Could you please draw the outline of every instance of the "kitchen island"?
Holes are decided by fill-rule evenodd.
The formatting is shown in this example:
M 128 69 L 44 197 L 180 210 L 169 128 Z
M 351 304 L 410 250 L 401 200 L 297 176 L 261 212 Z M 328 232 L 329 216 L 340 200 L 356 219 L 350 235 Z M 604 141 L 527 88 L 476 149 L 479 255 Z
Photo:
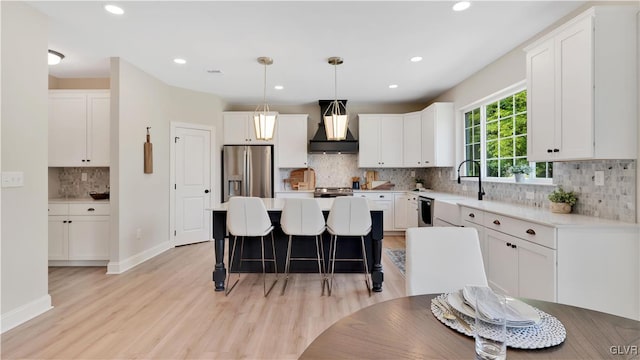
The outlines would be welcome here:
M 369 205 L 372 223 L 371 232 L 365 238 L 365 244 L 369 268 L 371 272 L 374 292 L 382 292 L 383 272 L 381 261 L 381 257 L 383 233 L 383 211 L 370 201 Z M 213 279 L 216 291 L 224 291 L 227 272 L 224 260 L 225 240 L 228 236 L 226 227 L 227 203 L 222 203 L 212 209 L 213 235 L 215 243 L 215 267 L 213 273 Z M 288 236 L 281 231 L 280 224 L 281 213 L 285 203 L 285 199 L 264 198 L 264 203 L 274 227 L 273 233 L 274 237 L 278 271 L 283 272 L 285 265 Z M 315 240 L 296 237 L 292 246 L 292 257 L 315 257 Z M 337 258 L 357 258 L 361 256 L 361 248 L 359 239 L 355 236 L 353 241 L 341 241 L 338 249 Z M 317 263 L 313 261 L 291 261 L 290 272 L 318 272 Z M 244 258 L 259 258 L 261 250 L 260 241 L 247 241 L 245 245 Z M 336 262 L 336 272 L 363 272 L 361 262 L 353 262 Z M 244 272 L 262 272 L 261 262 L 245 261 L 240 270 Z M 326 219 L 333 203 L 333 198 L 316 198 Z M 326 231 L 322 236 L 324 247 L 324 258 L 327 265 L 329 257 L 329 235 Z M 238 248 L 234 262 L 234 268 L 229 270 L 238 271 L 240 252 Z M 267 258 L 271 252 L 269 236 L 266 236 L 265 242 Z M 229 247 L 233 246 L 233 239 L 229 237 Z M 267 266 L 267 271 L 272 270 L 272 266 Z M 230 251 L 226 261 L 230 261 Z

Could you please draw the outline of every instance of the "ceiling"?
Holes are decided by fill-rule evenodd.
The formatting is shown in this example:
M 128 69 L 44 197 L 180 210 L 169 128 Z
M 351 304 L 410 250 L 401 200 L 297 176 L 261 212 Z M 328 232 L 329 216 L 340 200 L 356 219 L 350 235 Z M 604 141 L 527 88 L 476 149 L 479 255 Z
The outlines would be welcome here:
M 119 57 L 170 85 L 218 95 L 232 104 L 257 104 L 262 100 L 264 67 L 255 60 L 262 55 L 272 57 L 275 63 L 267 68 L 267 101 L 272 105 L 303 104 L 334 97 L 334 67 L 326 62 L 329 56 L 344 57 L 344 64 L 337 66 L 337 96 L 355 102 L 382 102 L 386 103 L 425 102 L 462 81 L 583 4 L 577 1 L 476 1 L 464 12 L 452 12 L 452 1 L 357 1 L 353 2 L 301 1 L 205 1 L 183 2 L 159 1 L 117 2 L 126 12 L 120 16 L 105 12 L 105 1 L 27 2 L 50 18 L 49 47 L 66 55 L 62 63 L 50 67 L 50 74 L 60 78 L 109 77 L 109 57 Z M 174 57 L 188 60 L 184 65 L 174 64 Z M 422 62 L 410 62 L 412 56 L 423 56 Z M 284 90 L 275 90 L 273 85 L 282 85 Z M 221 70 L 221 74 L 209 73 L 208 70 Z M 390 89 L 389 84 L 398 84 L 397 89 Z

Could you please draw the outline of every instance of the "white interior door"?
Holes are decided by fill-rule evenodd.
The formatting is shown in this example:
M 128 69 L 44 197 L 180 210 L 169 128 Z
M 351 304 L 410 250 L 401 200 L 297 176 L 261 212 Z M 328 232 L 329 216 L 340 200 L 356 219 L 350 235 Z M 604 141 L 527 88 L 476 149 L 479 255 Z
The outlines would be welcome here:
M 175 127 L 175 145 L 174 149 L 175 161 L 175 246 L 211 240 L 211 212 L 204 209 L 210 208 L 211 193 L 211 130 L 185 127 Z

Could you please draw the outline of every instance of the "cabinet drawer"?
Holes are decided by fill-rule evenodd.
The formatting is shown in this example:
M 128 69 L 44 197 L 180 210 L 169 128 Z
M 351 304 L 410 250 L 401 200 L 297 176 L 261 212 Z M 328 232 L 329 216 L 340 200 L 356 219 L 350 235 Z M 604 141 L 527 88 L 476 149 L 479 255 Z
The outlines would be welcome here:
M 556 249 L 555 228 L 547 226 L 516 219 L 502 215 L 490 213 L 485 213 L 484 220 L 484 226 L 488 228 L 492 229 L 538 244 L 552 249 Z
M 69 215 L 109 215 L 110 211 L 109 204 L 100 204 L 82 203 L 77 204 L 69 204 Z
M 364 197 L 371 200 L 394 200 L 394 193 L 382 193 L 378 192 L 370 193 L 365 193 L 362 192 L 358 193 L 354 193 L 354 196 L 363 197 Z
M 48 206 L 48 215 L 52 216 L 55 215 L 68 215 L 69 213 L 69 206 L 68 204 L 56 203 L 49 203 Z
M 463 206 L 461 206 L 460 211 L 461 211 L 460 216 L 461 220 L 465 220 L 473 223 L 483 225 L 484 213 L 483 211 Z

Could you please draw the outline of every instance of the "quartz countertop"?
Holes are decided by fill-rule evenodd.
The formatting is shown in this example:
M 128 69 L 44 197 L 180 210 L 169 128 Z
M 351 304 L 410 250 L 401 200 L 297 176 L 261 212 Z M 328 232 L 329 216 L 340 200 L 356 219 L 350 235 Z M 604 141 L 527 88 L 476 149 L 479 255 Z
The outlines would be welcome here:
M 269 211 L 279 211 L 283 209 L 286 199 L 270 198 L 262 198 L 263 201 L 268 212 Z M 319 205 L 322 211 L 329 211 L 332 205 L 335 198 L 315 198 Z M 215 211 L 227 211 L 228 203 L 226 202 L 204 210 Z M 374 202 L 368 199 L 368 203 L 370 210 L 383 210 Z
M 49 204 L 50 203 L 104 203 L 108 204 L 109 203 L 109 199 L 97 200 L 93 200 L 95 199 L 88 197 L 90 198 L 54 198 L 48 199 Z
M 316 190 L 312 189 L 308 189 L 310 190 L 276 190 L 275 193 L 312 193 Z
M 547 208 L 541 208 L 496 201 L 479 200 L 459 194 L 446 193 L 431 191 L 420 191 L 418 196 L 427 197 L 436 200 L 498 214 L 526 221 L 554 227 L 586 227 L 590 226 L 597 227 L 639 227 L 639 224 L 606 219 L 590 216 L 575 214 L 559 214 L 553 213 Z

